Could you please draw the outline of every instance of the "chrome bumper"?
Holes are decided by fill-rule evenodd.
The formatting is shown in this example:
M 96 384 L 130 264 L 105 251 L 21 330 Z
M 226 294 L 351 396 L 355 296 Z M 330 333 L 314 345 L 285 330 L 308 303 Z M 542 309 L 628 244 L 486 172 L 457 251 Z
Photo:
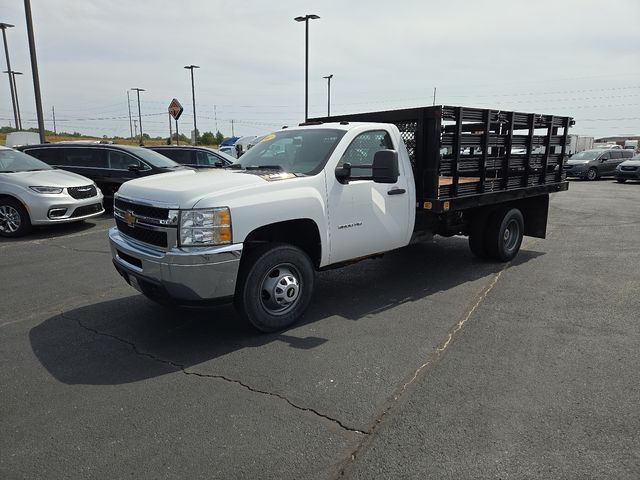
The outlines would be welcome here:
M 174 248 L 168 251 L 155 250 L 122 235 L 116 227 L 108 231 L 114 266 L 130 285 L 147 295 L 162 297 L 158 300 L 174 301 L 179 304 L 195 304 L 227 300 L 234 295 L 237 276 L 242 252 L 242 244 L 229 245 L 210 248 Z

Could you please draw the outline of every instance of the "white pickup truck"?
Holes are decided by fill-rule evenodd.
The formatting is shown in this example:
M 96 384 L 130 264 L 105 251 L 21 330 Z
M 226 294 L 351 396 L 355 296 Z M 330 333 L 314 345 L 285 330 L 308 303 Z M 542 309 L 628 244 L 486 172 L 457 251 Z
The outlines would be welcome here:
M 545 236 L 549 193 L 567 189 L 562 169 L 569 117 L 509 117 L 506 112 L 438 106 L 421 109 L 423 115 L 408 124 L 406 119 L 417 112 L 382 116 L 390 122 L 315 122 L 269 134 L 229 168 L 212 171 L 187 170 L 142 178 L 122 184 L 114 199 L 115 226 L 109 233 L 114 266 L 126 281 L 154 301 L 182 305 L 200 305 L 233 300 L 240 315 L 258 329 L 265 332 L 281 330 L 299 319 L 311 301 L 316 270 L 332 268 L 406 246 L 415 233 L 427 232 L 445 235 L 469 235 L 472 252 L 481 257 L 507 262 L 517 254 L 523 235 Z M 522 141 L 530 153 L 538 144 L 533 131 L 549 124 L 548 149 L 538 168 L 531 153 L 519 159 L 509 152 Z M 487 112 L 486 133 L 479 134 L 474 118 Z M 478 155 L 461 153 L 475 144 L 483 151 Z M 518 136 L 512 133 L 525 127 L 531 134 Z M 511 120 L 511 134 L 505 133 L 503 123 Z M 503 134 L 511 137 L 509 146 L 504 144 Z M 465 126 L 475 125 L 471 134 Z M 458 131 L 448 133 L 452 124 Z M 558 125 L 566 130 L 558 135 Z

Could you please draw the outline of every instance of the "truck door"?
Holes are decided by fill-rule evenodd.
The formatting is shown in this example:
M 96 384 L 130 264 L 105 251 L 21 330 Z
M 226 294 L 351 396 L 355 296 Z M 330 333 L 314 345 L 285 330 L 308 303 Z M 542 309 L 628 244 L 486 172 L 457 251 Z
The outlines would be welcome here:
M 407 175 L 404 171 L 404 165 L 400 162 L 400 176 L 395 184 L 376 183 L 370 180 L 357 177 L 372 177 L 372 168 L 356 168 L 361 165 L 372 165 L 375 152 L 385 149 L 398 150 L 398 146 L 394 144 L 388 131 L 379 129 L 363 132 L 356 136 L 345 150 L 338 163 L 338 168 L 348 161 L 352 167 L 352 176 L 347 183 L 340 183 L 331 169 L 327 170 L 330 240 L 330 262 L 334 263 L 390 250 L 404 246 L 407 241 L 410 208 L 416 208 L 409 201 Z

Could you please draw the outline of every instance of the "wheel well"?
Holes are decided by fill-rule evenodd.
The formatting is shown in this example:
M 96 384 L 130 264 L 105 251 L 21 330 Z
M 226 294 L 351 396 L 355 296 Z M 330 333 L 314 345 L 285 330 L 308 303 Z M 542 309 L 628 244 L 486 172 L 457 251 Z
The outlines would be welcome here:
M 297 219 L 272 224 L 260 227 L 252 231 L 245 239 L 244 244 L 244 249 L 250 249 L 268 242 L 282 242 L 294 245 L 303 250 L 310 258 L 314 265 L 318 268 L 321 260 L 321 241 L 318 226 L 312 219 Z

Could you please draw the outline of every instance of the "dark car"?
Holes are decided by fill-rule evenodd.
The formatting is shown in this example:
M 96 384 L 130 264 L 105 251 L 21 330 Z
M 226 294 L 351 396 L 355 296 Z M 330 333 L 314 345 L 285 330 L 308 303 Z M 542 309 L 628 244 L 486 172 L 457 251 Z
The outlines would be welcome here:
M 185 145 L 166 145 L 162 146 L 153 146 L 145 147 L 163 155 L 183 165 L 195 168 L 219 168 L 233 163 L 237 160 L 230 155 L 205 147 Z
M 601 177 L 607 176 L 612 177 L 616 175 L 616 167 L 633 156 L 634 151 L 619 149 L 596 149 L 583 151 L 575 154 L 570 157 L 564 167 L 567 177 L 577 177 L 589 180 L 595 180 Z
M 622 163 L 616 168 L 616 180 L 622 184 L 628 180 L 640 180 L 640 153 Z
M 149 175 L 168 172 L 185 167 L 160 154 L 140 147 L 110 144 L 78 144 L 62 143 L 23 146 L 20 150 L 52 166 L 82 175 L 94 181 L 102 191 L 106 200 L 104 205 L 110 205 L 114 194 L 124 182 Z

